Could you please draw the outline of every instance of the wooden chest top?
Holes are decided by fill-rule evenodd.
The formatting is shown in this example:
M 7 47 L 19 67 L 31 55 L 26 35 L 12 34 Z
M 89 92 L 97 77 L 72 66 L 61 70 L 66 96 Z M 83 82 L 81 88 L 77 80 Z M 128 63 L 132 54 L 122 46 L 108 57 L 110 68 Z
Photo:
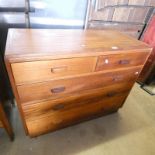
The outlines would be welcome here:
M 107 54 L 112 53 L 120 53 L 125 51 L 127 52 L 131 50 L 136 52 L 145 50 L 151 48 L 146 44 L 139 41 L 133 38 L 127 36 L 119 32 L 115 31 L 107 30 L 109 31 L 97 30 L 60 30 L 30 29 L 9 29 L 8 37 L 7 40 L 6 51 L 5 55 L 8 60 L 14 62 L 28 61 L 39 60 L 52 59 L 72 57 L 90 56 L 94 56 Z

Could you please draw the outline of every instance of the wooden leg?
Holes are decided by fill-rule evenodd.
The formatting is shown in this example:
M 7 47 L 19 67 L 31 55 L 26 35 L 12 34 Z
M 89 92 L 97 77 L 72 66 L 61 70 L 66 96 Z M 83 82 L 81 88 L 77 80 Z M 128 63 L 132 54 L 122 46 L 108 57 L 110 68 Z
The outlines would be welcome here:
M 4 111 L 2 104 L 0 102 L 0 119 L 4 128 L 9 136 L 11 141 L 15 140 L 14 139 L 14 134 L 11 126 Z

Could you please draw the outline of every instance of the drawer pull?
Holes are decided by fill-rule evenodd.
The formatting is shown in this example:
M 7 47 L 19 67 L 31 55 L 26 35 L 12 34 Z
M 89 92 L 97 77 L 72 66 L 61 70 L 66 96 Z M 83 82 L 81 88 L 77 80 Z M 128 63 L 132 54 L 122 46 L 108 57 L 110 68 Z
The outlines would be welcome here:
M 121 60 L 120 59 L 119 64 L 129 64 L 130 61 L 128 60 Z
M 115 82 L 123 80 L 123 76 L 117 76 L 113 78 L 113 82 L 114 80 Z
M 60 110 L 64 108 L 65 107 L 64 104 L 60 104 L 53 106 L 52 109 L 55 110 Z
M 59 87 L 51 89 L 51 92 L 54 93 L 60 93 L 64 91 L 65 91 L 65 87 Z
M 67 66 L 59 66 L 61 67 L 57 67 L 51 68 L 51 72 L 54 73 L 65 71 L 67 70 Z
M 107 97 L 112 97 L 116 95 L 118 93 L 114 92 L 109 92 L 111 93 L 107 93 Z

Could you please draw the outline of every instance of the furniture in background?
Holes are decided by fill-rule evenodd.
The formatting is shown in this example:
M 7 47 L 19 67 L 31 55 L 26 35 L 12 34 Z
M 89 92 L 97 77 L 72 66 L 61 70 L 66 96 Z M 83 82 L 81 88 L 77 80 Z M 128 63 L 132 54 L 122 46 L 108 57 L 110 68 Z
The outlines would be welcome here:
M 115 31 L 91 30 L 55 30 L 19 29 L 9 29 L 5 55 L 5 62 L 11 83 L 16 99 L 18 107 L 26 133 L 30 136 L 33 137 L 52 131 L 95 117 L 117 111 L 123 104 L 138 76 L 152 49 L 142 42 L 141 42 Z
M 94 0 L 88 0 L 87 14 L 85 22 L 85 29 L 105 29 L 103 30 L 111 29 L 120 31 L 125 33 L 138 39 L 139 39 L 154 9 L 155 4 L 155 0 L 96 0 L 94 4 Z
M 155 94 L 155 92 L 153 92 L 153 91 L 155 87 L 155 86 L 152 86 L 152 84 L 155 84 L 155 16 L 153 16 L 150 22 L 147 27 L 142 39 L 142 41 L 143 41 L 152 47 L 153 49 L 146 63 L 145 64 L 145 65 L 137 81 L 141 84 L 142 88 L 143 88 L 148 92 L 153 95 L 154 94 Z M 151 87 L 148 86 L 151 85 Z
M 7 73 L 4 63 L 4 54 L 6 41 L 7 35 L 7 29 L 2 29 L 1 27 L 0 32 L 0 90 L 1 94 L 0 92 L 0 97 L 2 101 L 10 100 L 13 104 L 13 101 L 14 97 L 12 92 L 11 89 L 12 91 L 10 84 Z
M 12 110 L 12 106 L 8 104 L 10 104 L 10 103 L 14 104 L 14 95 L 13 95 L 10 83 L 7 72 L 5 67 L 4 60 L 4 55 L 6 42 L 8 30 L 8 28 L 25 28 L 30 26 L 29 19 L 29 12 L 33 10 L 33 9 L 29 7 L 29 0 L 18 0 L 14 1 L 8 0 L 0 0 L 0 101 L 1 99 L 0 106 L 0 127 L 3 127 L 7 132 L 10 137 L 11 141 L 12 140 L 14 139 L 14 135 L 10 124 L 8 119 L 10 114 Z M 4 112 L 7 111 L 4 109 L 9 109 L 8 113 Z
M 30 24 L 29 19 L 29 12 L 34 9 L 29 7 L 29 0 L 18 0 L 14 1 L 8 0 L 0 0 L 0 89 L 2 93 L 0 95 L 1 99 L 7 101 L 5 100 L 9 100 L 13 103 L 14 98 L 10 84 L 7 73 L 4 63 L 4 54 L 7 36 L 8 30 L 8 28 L 28 28 Z
M 14 135 L 13 130 L 10 123 L 8 119 L 8 117 L 4 109 L 4 103 L 3 105 L 1 101 L 0 103 L 0 128 L 4 128 L 9 136 L 11 141 L 15 140 L 14 139 Z
M 153 73 L 154 75 L 155 69 L 154 71 L 155 67 L 155 15 L 150 22 L 146 30 L 142 39 L 142 41 L 143 41 L 149 45 L 153 48 L 152 52 L 147 61 L 138 79 L 139 82 L 142 83 L 148 84 L 152 81 L 151 78 Z

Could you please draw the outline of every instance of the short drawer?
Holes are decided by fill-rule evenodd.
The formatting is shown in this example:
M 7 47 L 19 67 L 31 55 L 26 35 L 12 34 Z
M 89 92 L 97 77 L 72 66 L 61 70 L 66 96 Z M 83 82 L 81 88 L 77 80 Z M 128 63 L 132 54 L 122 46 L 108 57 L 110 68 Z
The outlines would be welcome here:
M 60 99 L 56 101 L 51 100 L 39 103 L 33 104 L 35 105 L 27 106 L 23 107 L 26 120 L 26 123 L 31 137 L 46 133 L 50 131 L 53 131 L 57 129 L 65 127 L 72 124 L 77 123 L 83 120 L 94 117 L 95 116 L 103 115 L 109 112 L 115 111 L 120 107 L 121 107 L 125 100 L 131 88 L 130 84 L 125 87 L 123 86 L 125 85 L 117 85 L 109 87 L 105 89 L 99 90 L 95 92 L 89 93 L 84 95 L 80 95 L 75 97 L 68 97 L 60 100 Z
M 82 58 L 64 59 L 57 60 L 43 61 L 26 62 L 20 63 L 15 63 L 11 64 L 14 77 L 16 84 L 21 84 L 29 82 L 37 82 L 46 81 L 52 79 L 58 78 L 62 78 L 66 76 L 71 76 L 80 74 L 87 73 L 94 71 L 96 63 L 96 57 L 88 57 L 86 58 Z
M 92 75 L 80 77 L 64 79 L 60 80 L 54 80 L 46 82 L 38 83 L 34 84 L 30 84 L 18 86 L 17 87 L 18 92 L 20 99 L 21 102 L 27 102 L 34 101 L 51 98 L 52 99 L 56 99 L 62 97 L 66 96 L 64 95 L 77 94 L 94 89 L 101 88 L 115 83 L 119 83 L 124 81 L 133 83 L 137 77 L 141 69 L 141 67 L 136 67 L 127 70 L 119 71 L 115 71 L 107 73 L 97 73 Z
M 116 54 L 101 56 L 98 57 L 97 65 L 95 70 L 98 71 L 110 70 L 115 69 L 129 67 L 143 65 L 148 55 L 148 52 L 137 52 L 133 53 L 130 53 Z

